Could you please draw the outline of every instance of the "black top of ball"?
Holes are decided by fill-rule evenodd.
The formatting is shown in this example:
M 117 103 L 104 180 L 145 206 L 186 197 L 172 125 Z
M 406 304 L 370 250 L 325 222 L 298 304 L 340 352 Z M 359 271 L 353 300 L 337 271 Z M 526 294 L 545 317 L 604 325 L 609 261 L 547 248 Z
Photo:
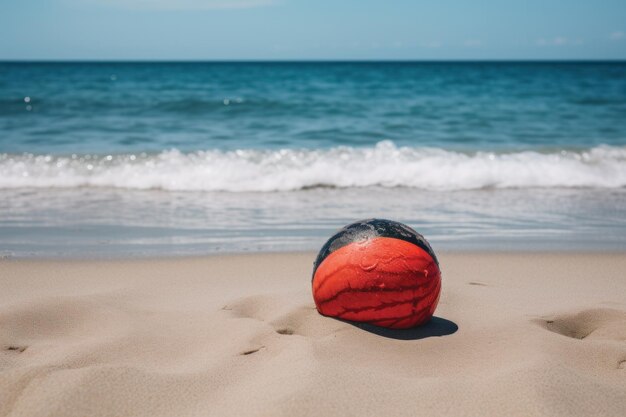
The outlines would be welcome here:
M 327 241 L 320 251 L 314 263 L 313 277 L 318 267 L 327 256 L 333 252 L 353 242 L 380 237 L 385 237 L 403 240 L 414 244 L 422 249 L 429 254 L 434 261 L 439 265 L 438 261 L 430 245 L 424 237 L 408 226 L 399 222 L 383 219 L 365 219 L 346 226 L 340 230 Z

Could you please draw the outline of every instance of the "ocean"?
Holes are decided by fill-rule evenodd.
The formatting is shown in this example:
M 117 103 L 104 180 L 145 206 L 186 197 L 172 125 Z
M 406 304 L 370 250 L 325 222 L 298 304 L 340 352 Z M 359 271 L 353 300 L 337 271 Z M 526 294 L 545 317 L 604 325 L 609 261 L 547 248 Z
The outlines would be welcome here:
M 34 63 L 0 62 L 0 257 L 112 257 L 197 255 L 228 252 L 317 250 L 336 229 L 359 218 L 382 217 L 406 222 L 428 238 L 435 250 L 616 251 L 626 250 L 626 62 L 382 62 Z

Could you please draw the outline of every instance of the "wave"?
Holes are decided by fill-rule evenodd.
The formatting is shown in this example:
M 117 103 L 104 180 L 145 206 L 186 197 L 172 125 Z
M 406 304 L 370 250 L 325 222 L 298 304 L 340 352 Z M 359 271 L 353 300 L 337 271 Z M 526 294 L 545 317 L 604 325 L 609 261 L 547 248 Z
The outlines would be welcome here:
M 399 147 L 387 140 L 369 148 L 338 147 L 329 149 L 238 150 L 234 151 L 209 150 L 185 153 L 173 149 L 156 154 L 85 155 L 60 156 L 27 154 L 0 154 L 0 188 L 55 187 L 112 187 L 128 189 L 156 189 L 176 191 L 213 191 L 252 192 L 290 191 L 320 187 L 409 187 L 427 190 L 459 190 L 552 187 L 620 188 L 626 186 L 626 147 L 602 146 L 577 151 L 563 150 L 548 152 L 526 151 L 503 153 L 482 152 L 466 153 L 436 148 Z

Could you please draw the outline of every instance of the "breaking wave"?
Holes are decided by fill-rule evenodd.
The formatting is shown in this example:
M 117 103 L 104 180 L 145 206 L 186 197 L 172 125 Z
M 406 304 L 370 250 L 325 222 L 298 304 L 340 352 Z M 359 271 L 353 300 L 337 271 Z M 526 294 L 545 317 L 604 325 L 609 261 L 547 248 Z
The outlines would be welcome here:
M 387 140 L 369 148 L 338 147 L 329 149 L 238 150 L 234 151 L 209 150 L 184 153 L 174 149 L 154 154 L 82 155 L 61 156 L 26 154 L 0 154 L 0 188 L 45 187 L 111 187 L 131 189 L 158 189 L 176 191 L 207 191 L 256 192 L 287 191 L 321 187 L 409 187 L 428 190 L 466 190 L 490 188 L 579 187 L 602 188 L 626 187 L 626 147 L 600 146 L 584 150 L 560 150 L 549 152 L 526 151 L 503 153 L 480 152 L 466 153 L 435 148 L 399 147 Z

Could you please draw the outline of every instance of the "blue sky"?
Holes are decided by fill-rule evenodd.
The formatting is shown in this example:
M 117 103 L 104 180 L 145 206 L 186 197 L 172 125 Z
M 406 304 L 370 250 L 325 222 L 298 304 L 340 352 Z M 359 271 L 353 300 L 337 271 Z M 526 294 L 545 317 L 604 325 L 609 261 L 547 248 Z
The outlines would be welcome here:
M 626 0 L 483 0 L 432 0 L 108 0 L 0 0 L 0 59 L 97 59 L 165 60 L 282 59 L 614 59 L 626 59 Z

